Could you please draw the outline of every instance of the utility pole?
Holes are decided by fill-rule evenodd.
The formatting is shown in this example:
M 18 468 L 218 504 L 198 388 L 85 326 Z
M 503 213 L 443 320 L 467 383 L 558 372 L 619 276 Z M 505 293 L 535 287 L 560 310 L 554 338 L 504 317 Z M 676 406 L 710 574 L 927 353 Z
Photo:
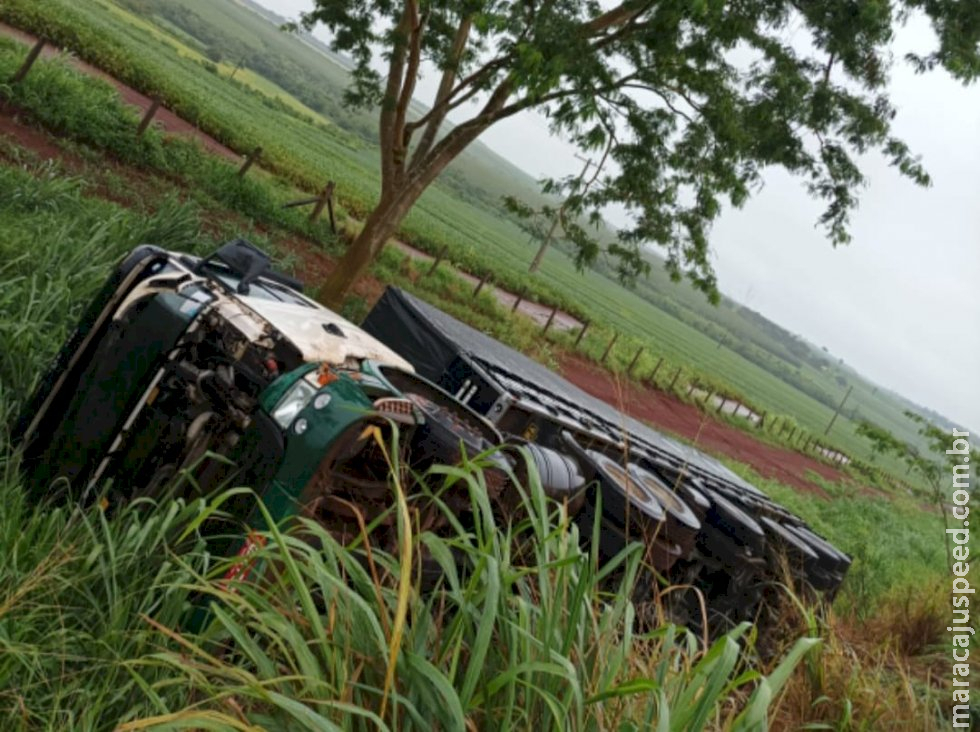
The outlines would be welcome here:
M 529 268 L 529 273 L 535 273 L 538 269 L 549 246 L 556 230 L 562 218 L 567 201 L 562 203 L 555 215 L 554 219 L 542 243 Z M 584 158 L 576 154 L 576 158 L 584 162 L 585 164 L 575 183 L 574 192 L 577 193 L 588 170 L 591 166 L 595 165 L 591 159 Z
M 841 401 L 838 407 L 824 432 L 824 436 L 827 436 L 835 421 L 851 392 L 853 388 L 853 385 L 851 385 Z
M 230 80 L 232 80 L 236 74 L 243 66 L 246 60 L 246 56 L 242 56 L 235 66 L 228 78 Z

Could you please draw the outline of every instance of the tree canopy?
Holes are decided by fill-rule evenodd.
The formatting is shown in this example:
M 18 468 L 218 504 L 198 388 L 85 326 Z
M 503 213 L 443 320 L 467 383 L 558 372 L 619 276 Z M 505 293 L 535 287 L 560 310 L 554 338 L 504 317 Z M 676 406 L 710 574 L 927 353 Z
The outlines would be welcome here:
M 378 108 L 382 179 L 378 205 L 324 288 L 328 301 L 337 302 L 370 263 L 422 192 L 460 152 L 494 123 L 533 108 L 546 116 L 554 133 L 605 162 L 602 176 L 583 193 L 572 190 L 573 179 L 551 182 L 551 190 L 569 192 L 564 213 L 594 221 L 607 204 L 621 204 L 631 220 L 608 250 L 620 258 L 623 277 L 643 270 L 642 247 L 651 242 L 665 249 L 668 269 L 675 278 L 685 275 L 710 297 L 717 298 L 716 280 L 709 258 L 708 230 L 725 203 L 740 207 L 761 183 L 763 169 L 777 165 L 799 178 L 809 193 L 826 204 L 819 221 L 835 245 L 848 242 L 848 221 L 864 179 L 856 157 L 877 149 L 904 175 L 923 186 L 930 181 L 918 158 L 889 129 L 896 111 L 886 95 L 895 27 L 915 11 L 925 14 L 936 34 L 934 47 L 906 57 L 920 72 L 942 67 L 964 83 L 980 76 L 980 3 L 949 0 L 625 0 L 618 3 L 593 0 L 316 0 L 316 7 L 301 19 L 308 29 L 321 22 L 330 31 L 332 48 L 353 58 L 355 66 L 345 100 L 352 105 Z M 413 118 L 409 108 L 420 72 L 434 67 L 440 83 L 427 111 Z M 471 115 L 453 126 L 445 124 L 450 111 L 473 108 Z

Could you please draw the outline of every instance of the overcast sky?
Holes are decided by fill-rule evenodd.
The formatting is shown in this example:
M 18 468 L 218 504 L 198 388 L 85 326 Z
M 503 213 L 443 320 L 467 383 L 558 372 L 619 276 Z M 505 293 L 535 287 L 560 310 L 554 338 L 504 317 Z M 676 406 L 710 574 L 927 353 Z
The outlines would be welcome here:
M 892 71 L 891 98 L 898 111 L 892 130 L 920 155 L 933 180 L 932 188 L 922 189 L 900 176 L 876 155 L 862 161 L 869 184 L 852 219 L 852 244 L 835 249 L 814 224 L 822 207 L 806 195 L 799 182 L 775 169 L 765 175 L 765 187 L 740 210 L 725 210 L 711 235 L 720 287 L 725 293 L 829 351 L 871 379 L 947 416 L 965 427 L 980 429 L 980 170 L 980 84 L 965 88 L 941 71 L 919 76 L 899 60 Z M 537 114 L 527 113 L 495 125 L 480 139 L 535 177 L 577 173 L 581 164 L 572 157 L 573 148 L 549 136 L 546 122 Z M 925 20 L 915 19 L 897 35 L 895 49 L 898 60 L 909 50 L 931 50 L 932 33 Z M 258 0 L 280 14 L 292 18 L 312 5 L 311 0 Z M 423 77 L 416 95 L 421 102 L 430 103 L 438 80 Z

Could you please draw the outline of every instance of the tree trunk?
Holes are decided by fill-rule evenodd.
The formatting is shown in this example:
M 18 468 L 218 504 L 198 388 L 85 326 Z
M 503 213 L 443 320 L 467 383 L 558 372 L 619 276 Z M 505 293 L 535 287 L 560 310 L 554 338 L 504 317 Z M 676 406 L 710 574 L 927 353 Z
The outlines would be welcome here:
M 317 299 L 331 309 L 339 310 L 354 284 L 367 270 L 381 252 L 387 240 L 394 234 L 402 220 L 420 195 L 421 191 L 416 192 L 412 189 L 403 189 L 395 199 L 390 201 L 381 200 L 367 219 L 363 228 L 334 269 L 317 291 Z
M 511 93 L 512 83 L 509 77 L 499 84 L 477 117 L 454 128 L 422 160 L 414 161 L 406 171 L 404 160 L 396 160 L 396 147 L 403 144 L 403 129 L 397 134 L 392 134 L 396 120 L 388 119 L 390 111 L 383 105 L 381 124 L 382 154 L 381 199 L 366 221 L 365 226 L 318 291 L 320 301 L 335 310 L 339 309 L 354 284 L 367 270 L 380 253 L 387 239 L 394 234 L 401 222 L 421 195 L 446 167 L 454 159 L 492 124 Z

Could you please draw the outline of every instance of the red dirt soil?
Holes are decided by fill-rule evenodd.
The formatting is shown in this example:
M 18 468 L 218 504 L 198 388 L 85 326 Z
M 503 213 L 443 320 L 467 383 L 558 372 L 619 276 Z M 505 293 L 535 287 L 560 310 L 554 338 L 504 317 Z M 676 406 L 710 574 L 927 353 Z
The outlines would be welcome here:
M 63 158 L 64 152 L 54 144 L 46 134 L 19 122 L 14 114 L 6 105 L 0 104 L 0 135 L 12 138 L 18 145 L 34 152 L 43 159 Z
M 622 381 L 580 357 L 570 356 L 561 361 L 561 371 L 566 378 L 587 392 L 637 418 L 691 440 L 697 445 L 709 451 L 726 455 L 749 465 L 761 475 L 826 498 L 828 494 L 806 476 L 806 471 L 813 471 L 833 483 L 845 479 L 840 472 L 815 460 L 795 452 L 761 443 L 745 433 L 705 415 L 696 408 L 658 391 Z M 11 137 L 20 145 L 45 158 L 71 159 L 47 134 L 21 123 L 14 111 L 0 104 L 0 135 Z M 279 244 L 303 261 L 300 269 L 308 281 L 319 281 L 333 269 L 333 261 L 306 241 L 292 238 Z M 239 156 L 187 122 L 161 107 L 154 118 L 168 132 L 193 136 L 212 152 L 237 161 Z M 89 73 L 100 76 L 116 86 L 127 102 L 144 109 L 150 107 L 150 99 L 91 66 L 75 60 L 76 64 Z M 383 283 L 373 278 L 364 278 L 353 290 L 372 305 L 384 289 Z M 32 37 L 0 23 L 0 34 L 12 35 L 27 41 Z
M 160 106 L 154 116 L 152 124 L 169 133 L 194 138 L 211 152 L 238 163 L 243 159 L 232 150 L 164 107 Z M 119 92 L 124 102 L 144 112 L 151 106 L 152 102 L 150 98 L 99 69 L 75 57 L 70 58 L 72 65 L 87 74 L 100 78 L 115 87 Z M 0 22 L 0 35 L 4 35 L 30 45 L 36 44 L 37 38 L 26 32 Z M 42 51 L 42 57 L 50 57 L 62 53 L 60 49 L 47 44 Z
M 662 392 L 622 380 L 579 357 L 564 357 L 561 362 L 562 375 L 583 390 L 634 417 L 693 441 L 698 446 L 710 452 L 722 454 L 749 465 L 761 475 L 828 499 L 826 492 L 807 477 L 806 472 L 811 470 L 831 482 L 842 481 L 845 476 L 837 470 L 804 455 L 760 442 L 744 432 L 712 418 L 697 409 Z
M 308 241 L 297 237 L 286 239 L 281 239 L 276 242 L 278 246 L 297 258 L 301 263 L 295 268 L 302 280 L 307 283 L 322 282 L 334 269 L 336 262 L 330 257 Z M 374 303 L 381 297 L 386 285 L 373 276 L 365 275 L 354 285 L 353 294 L 364 299 L 369 307 L 373 307 Z M 312 297 L 316 294 L 309 288 L 305 288 L 307 295 Z

